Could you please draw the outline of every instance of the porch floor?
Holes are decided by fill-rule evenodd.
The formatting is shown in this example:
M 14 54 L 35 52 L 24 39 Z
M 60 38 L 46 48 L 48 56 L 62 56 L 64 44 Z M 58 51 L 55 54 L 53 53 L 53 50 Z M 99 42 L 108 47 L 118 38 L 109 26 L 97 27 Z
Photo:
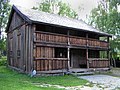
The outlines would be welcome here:
M 80 73 L 89 72 L 102 71 L 106 71 L 110 69 L 111 68 L 70 68 L 69 72 L 70 71 L 72 73 Z

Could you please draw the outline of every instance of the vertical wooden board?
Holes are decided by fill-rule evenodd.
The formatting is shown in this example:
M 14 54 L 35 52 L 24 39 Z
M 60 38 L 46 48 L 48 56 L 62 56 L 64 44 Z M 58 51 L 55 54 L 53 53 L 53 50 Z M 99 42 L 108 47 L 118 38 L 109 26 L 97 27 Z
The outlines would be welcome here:
M 43 52 L 41 51 L 43 51 L 41 46 L 40 49 L 40 58 L 42 58 L 43 54 Z
M 41 33 L 41 41 L 43 41 L 43 37 L 42 39 L 43 35 Z
M 36 57 L 36 48 L 34 48 L 33 51 L 33 57 Z
M 39 58 L 41 58 L 41 47 L 39 47 Z
M 48 58 L 48 47 L 43 47 L 45 48 L 44 53 L 45 51 L 45 58 Z
M 54 37 L 55 36 L 51 35 L 51 42 L 54 42 Z
M 53 58 L 53 53 L 52 48 L 49 48 L 49 58 Z
M 49 62 L 49 70 L 52 70 L 52 60 L 47 61 Z
M 51 42 L 51 35 L 49 35 L 49 42 Z
M 37 58 L 39 58 L 40 53 L 40 49 L 39 48 L 41 47 L 37 47 L 37 51 L 36 55 L 37 53 Z
M 46 34 L 46 42 L 48 42 L 48 34 Z
M 47 69 L 47 60 L 44 60 L 44 71 L 48 70 Z
M 49 47 L 45 47 L 45 52 L 46 50 L 45 54 L 46 52 L 45 57 L 48 58 L 49 56 Z
M 34 59 L 32 57 L 33 55 L 32 55 L 33 54 L 32 51 L 33 51 L 33 49 L 32 50 L 33 47 L 31 43 L 31 40 L 34 39 L 32 38 L 32 26 L 29 26 L 29 48 L 28 49 L 29 49 L 29 55 L 28 55 L 29 58 L 28 60 L 29 60 L 29 72 L 31 72 L 33 70 L 33 67 L 32 67 L 32 60 Z M 32 54 L 31 53 L 32 53 Z
M 39 41 L 39 33 L 36 33 L 36 40 Z M 35 36 L 34 35 L 34 37 L 35 37 Z
M 52 67 L 53 71 L 55 67 L 55 63 L 53 59 L 52 61 Z
M 16 67 L 16 56 L 17 58 L 16 51 L 16 42 L 17 44 L 16 40 L 17 38 L 16 37 L 16 33 L 14 29 L 13 36 L 13 48 L 14 46 L 13 51 L 13 66 Z
M 50 47 L 48 47 L 48 54 L 47 58 L 50 58 Z
M 37 71 L 41 70 L 40 69 L 40 61 L 38 59 L 37 64 Z
M 55 56 L 55 48 L 52 48 L 52 58 L 56 57 Z
M 43 58 L 43 47 L 40 47 L 41 51 L 40 50 L 41 54 L 41 58 Z
M 50 47 L 48 47 L 48 51 L 47 58 L 50 58 Z
M 45 41 L 45 35 L 44 33 L 42 39 L 43 37 L 43 41 Z
M 39 60 L 39 71 L 41 71 L 41 60 Z
M 43 71 L 45 71 L 45 60 L 43 60 Z
M 48 35 L 48 42 L 50 42 L 50 35 Z
M 33 64 L 33 69 L 36 70 L 37 70 L 36 65 L 36 61 L 34 59 Z
M 50 46 L 49 48 L 49 52 L 48 55 L 49 53 L 49 58 L 52 58 L 52 51 Z
M 41 66 L 40 64 L 41 68 L 41 71 L 43 71 L 43 60 L 39 60 L 41 61 Z

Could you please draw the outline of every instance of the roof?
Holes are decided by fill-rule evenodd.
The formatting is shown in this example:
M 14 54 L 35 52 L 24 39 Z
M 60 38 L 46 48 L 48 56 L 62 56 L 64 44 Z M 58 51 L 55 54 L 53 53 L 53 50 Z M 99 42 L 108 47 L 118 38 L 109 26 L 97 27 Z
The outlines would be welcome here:
M 15 6 L 13 5 L 11 13 L 14 11 L 15 11 L 27 22 L 32 24 L 33 23 L 42 23 L 54 25 L 65 27 L 74 29 L 83 30 L 87 32 L 92 32 L 97 33 L 102 35 L 111 36 L 111 35 L 96 29 L 91 26 L 87 24 L 81 20 L 74 19 L 60 16 L 55 14 L 52 14 L 44 12 L 31 9 L 27 9 L 17 6 Z M 8 26 L 9 27 L 10 20 L 11 16 L 9 19 Z

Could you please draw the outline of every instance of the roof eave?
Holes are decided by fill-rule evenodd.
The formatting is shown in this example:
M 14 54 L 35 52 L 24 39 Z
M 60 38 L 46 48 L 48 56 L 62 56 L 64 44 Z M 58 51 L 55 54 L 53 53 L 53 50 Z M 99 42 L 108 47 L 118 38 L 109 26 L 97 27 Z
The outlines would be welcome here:
M 98 34 L 102 36 L 105 36 L 112 37 L 112 35 L 104 33 L 105 34 L 95 32 L 93 31 L 88 31 L 81 29 L 70 27 L 58 25 L 49 23 L 41 22 L 36 21 L 32 20 L 31 21 L 35 24 L 44 24 L 54 26 L 66 28 L 77 30 L 83 31 L 86 32 L 90 32 Z

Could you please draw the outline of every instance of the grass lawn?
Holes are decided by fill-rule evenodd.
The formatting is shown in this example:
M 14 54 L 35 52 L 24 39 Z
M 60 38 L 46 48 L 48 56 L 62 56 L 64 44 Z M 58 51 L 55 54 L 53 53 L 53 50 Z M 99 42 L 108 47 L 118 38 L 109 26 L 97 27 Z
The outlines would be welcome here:
M 64 86 L 78 86 L 83 85 L 87 83 L 87 81 L 82 79 L 78 79 L 77 77 L 69 75 L 61 76 L 52 76 L 44 77 L 46 76 L 42 77 L 44 76 L 34 77 L 30 77 L 27 75 L 18 73 L 18 72 L 13 71 L 9 69 L 5 66 L 0 66 L 0 90 L 62 90 L 57 88 L 51 87 L 43 87 L 37 86 L 34 84 L 32 83 L 39 83 L 40 85 L 43 84 L 59 85 Z

